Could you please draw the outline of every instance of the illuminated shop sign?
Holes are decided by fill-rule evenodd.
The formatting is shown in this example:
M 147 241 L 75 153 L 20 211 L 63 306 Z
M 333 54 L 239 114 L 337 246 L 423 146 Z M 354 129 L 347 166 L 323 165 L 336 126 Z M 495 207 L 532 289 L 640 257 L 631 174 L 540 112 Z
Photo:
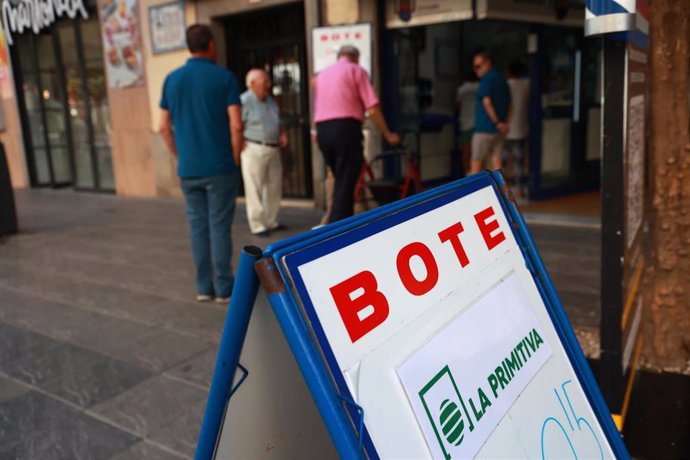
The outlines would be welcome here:
M 48 27 L 61 17 L 67 17 L 75 20 L 79 14 L 84 20 L 89 18 L 83 0 L 22 0 L 18 1 L 2 0 L 2 21 L 5 35 L 9 45 L 13 45 L 13 34 L 21 34 L 27 30 L 31 30 L 35 34 Z

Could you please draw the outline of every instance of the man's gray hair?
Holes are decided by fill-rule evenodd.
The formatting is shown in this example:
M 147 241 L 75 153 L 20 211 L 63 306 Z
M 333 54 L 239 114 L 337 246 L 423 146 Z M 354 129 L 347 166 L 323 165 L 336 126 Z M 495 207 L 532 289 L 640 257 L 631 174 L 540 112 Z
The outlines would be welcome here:
M 245 81 L 247 88 L 250 88 L 252 83 L 263 76 L 264 76 L 268 77 L 267 73 L 262 69 L 258 68 L 254 68 L 250 70 L 249 71 L 246 76 Z
M 337 57 L 339 58 L 345 56 L 351 57 L 357 59 L 360 57 L 360 52 L 358 48 L 353 45 L 349 45 L 347 44 L 342 46 L 341 46 L 338 51 Z

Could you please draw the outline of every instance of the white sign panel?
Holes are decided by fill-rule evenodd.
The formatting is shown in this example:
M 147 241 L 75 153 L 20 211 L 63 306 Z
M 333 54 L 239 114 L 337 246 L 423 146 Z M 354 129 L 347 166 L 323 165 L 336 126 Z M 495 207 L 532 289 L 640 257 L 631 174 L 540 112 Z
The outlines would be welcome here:
M 467 458 L 474 457 L 514 402 L 552 354 L 550 346 L 544 339 L 545 335 L 530 307 L 530 303 L 516 275 L 496 287 L 425 345 L 397 370 L 434 458 Z
M 364 409 L 364 422 L 373 447 L 381 458 L 564 458 L 615 458 L 611 448 L 566 353 L 494 188 L 487 186 L 470 193 L 437 197 L 436 201 L 403 211 L 288 256 L 284 261 L 295 280 L 295 285 L 329 366 L 352 399 Z
M 474 277 L 516 244 L 493 190 L 487 187 L 469 197 L 458 200 L 402 223 L 388 231 L 374 235 L 305 265 L 299 269 L 308 287 L 311 299 L 342 370 L 346 372 L 356 366 L 364 356 L 379 346 L 455 290 L 460 279 Z
M 366 23 L 349 25 L 312 28 L 313 61 L 313 73 L 317 75 L 320 71 L 333 64 L 337 61 L 337 53 L 340 47 L 344 45 L 352 45 L 358 48 L 360 52 L 360 59 L 359 63 L 367 72 L 371 78 L 372 72 L 372 47 L 371 24 Z

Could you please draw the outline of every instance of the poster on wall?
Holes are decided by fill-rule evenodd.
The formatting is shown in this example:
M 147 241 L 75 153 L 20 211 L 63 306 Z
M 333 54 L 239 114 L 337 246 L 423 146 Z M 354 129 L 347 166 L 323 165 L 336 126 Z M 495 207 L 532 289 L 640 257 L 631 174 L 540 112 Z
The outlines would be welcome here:
M 142 85 L 144 81 L 144 68 L 139 18 L 138 5 L 136 0 L 103 0 L 100 7 L 101 11 L 102 28 L 106 70 L 110 89 L 116 89 Z
M 154 54 L 183 49 L 186 47 L 186 30 L 184 6 L 184 1 L 177 1 L 169 3 L 153 6 L 149 8 L 149 20 L 152 44 L 152 50 Z
M 12 87 L 11 67 L 10 63 L 7 43 L 5 37 L 4 30 L 0 27 L 0 96 L 4 99 L 12 98 L 14 94 Z
M 628 131 L 628 156 L 625 169 L 627 182 L 626 236 L 627 248 L 631 247 L 637 236 L 642 224 L 644 212 L 644 160 L 645 148 L 644 144 L 645 122 L 644 118 L 645 112 L 644 95 L 636 95 L 629 100 Z
M 319 27 L 312 29 L 313 59 L 313 70 L 315 74 L 319 72 L 337 61 L 337 53 L 340 47 L 344 45 L 352 45 L 357 47 L 360 52 L 360 58 L 359 63 L 367 72 L 371 79 L 372 73 L 372 62 L 371 55 L 372 49 L 371 24 L 367 23 L 362 23 L 350 25 Z

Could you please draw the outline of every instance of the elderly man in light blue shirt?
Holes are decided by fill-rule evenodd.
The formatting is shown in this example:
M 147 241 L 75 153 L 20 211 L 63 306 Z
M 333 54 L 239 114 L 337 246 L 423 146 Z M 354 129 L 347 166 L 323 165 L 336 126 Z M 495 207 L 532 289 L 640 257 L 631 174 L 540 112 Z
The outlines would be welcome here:
M 260 69 L 251 69 L 246 76 L 246 83 L 248 90 L 241 95 L 245 145 L 241 157 L 241 167 L 244 185 L 248 223 L 253 234 L 263 237 L 269 236 L 271 231 L 284 229 L 277 219 L 282 193 L 282 166 L 280 149 L 287 147 L 288 141 L 285 130 L 281 127 L 279 109 L 270 94 L 271 82 L 266 72 Z

